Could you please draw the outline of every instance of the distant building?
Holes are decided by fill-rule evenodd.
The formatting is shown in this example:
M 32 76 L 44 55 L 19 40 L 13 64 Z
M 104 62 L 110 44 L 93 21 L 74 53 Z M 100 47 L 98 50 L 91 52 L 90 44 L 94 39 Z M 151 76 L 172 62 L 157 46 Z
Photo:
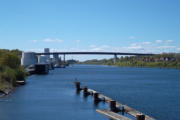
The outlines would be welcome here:
M 38 63 L 40 64 L 44 64 L 48 63 L 47 58 L 47 56 L 38 56 Z
M 164 61 L 165 59 L 166 58 L 162 57 L 161 56 L 160 61 Z
M 58 54 L 54 54 L 53 57 L 54 59 L 58 61 L 59 59 L 59 55 Z
M 23 66 L 27 67 L 31 65 L 35 65 L 37 62 L 37 60 L 34 52 L 23 52 L 22 55 L 21 61 L 21 65 L 25 65 Z
M 59 65 L 60 59 L 59 60 L 59 55 L 58 54 L 54 54 L 53 57 L 53 62 L 58 65 Z
M 154 61 L 157 62 L 159 61 L 159 58 L 154 58 Z
M 171 58 L 171 61 L 176 61 L 176 58 Z
M 44 53 L 50 53 L 50 49 L 48 48 L 44 48 Z M 50 58 L 50 55 L 45 55 L 49 61 Z

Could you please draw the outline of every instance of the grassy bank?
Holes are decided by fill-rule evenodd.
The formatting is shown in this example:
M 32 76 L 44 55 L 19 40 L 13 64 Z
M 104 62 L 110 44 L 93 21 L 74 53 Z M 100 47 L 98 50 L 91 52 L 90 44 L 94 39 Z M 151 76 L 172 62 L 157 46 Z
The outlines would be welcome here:
M 105 65 L 111 65 L 120 66 L 137 67 L 148 67 L 165 68 L 175 68 L 180 69 L 180 54 L 176 53 L 168 53 L 170 54 L 164 53 L 165 54 L 160 54 L 152 56 L 128 56 L 119 58 L 115 64 L 113 59 L 105 59 L 99 60 L 93 59 L 95 60 L 88 60 L 80 63 L 86 64 L 90 64 Z
M 25 80 L 27 73 L 25 72 L 25 68 L 20 65 L 21 51 L 15 50 L 9 51 L 11 50 L 0 50 L 0 90 L 1 92 L 6 90 L 10 90 L 17 85 L 16 82 L 18 80 Z

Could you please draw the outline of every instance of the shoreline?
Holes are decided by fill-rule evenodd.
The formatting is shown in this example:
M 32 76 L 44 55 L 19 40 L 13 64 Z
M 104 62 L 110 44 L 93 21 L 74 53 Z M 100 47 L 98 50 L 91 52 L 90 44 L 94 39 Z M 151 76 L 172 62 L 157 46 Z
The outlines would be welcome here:
M 3 91 L 1 91 L 2 95 L 1 93 L 0 98 L 4 98 L 5 97 L 11 93 L 15 90 L 15 87 L 11 88 L 13 89 L 7 89 Z
M 159 66 L 155 67 L 141 66 L 124 66 L 114 65 L 100 64 L 94 64 L 80 63 L 81 64 L 77 63 L 77 65 L 100 65 L 105 66 L 118 67 L 131 68 L 150 68 L 163 69 L 171 69 L 180 70 L 180 68 L 168 67 L 157 67 Z
M 22 85 L 26 85 L 24 84 L 17 84 L 17 86 L 3 90 L 0 90 L 0 94 L 1 92 L 0 97 L 1 98 L 3 98 L 10 94 L 18 87 Z M 25 81 L 25 83 L 26 83 L 26 82 Z

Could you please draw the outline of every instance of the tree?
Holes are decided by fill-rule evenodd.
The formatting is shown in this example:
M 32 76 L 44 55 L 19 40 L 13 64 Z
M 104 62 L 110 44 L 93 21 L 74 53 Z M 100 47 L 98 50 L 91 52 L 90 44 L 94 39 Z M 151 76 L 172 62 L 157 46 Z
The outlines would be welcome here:
M 20 65 L 20 58 L 16 55 L 12 53 L 8 53 L 4 54 L 4 55 L 0 57 L 0 65 L 3 66 L 7 66 L 13 69 L 15 69 L 19 67 Z

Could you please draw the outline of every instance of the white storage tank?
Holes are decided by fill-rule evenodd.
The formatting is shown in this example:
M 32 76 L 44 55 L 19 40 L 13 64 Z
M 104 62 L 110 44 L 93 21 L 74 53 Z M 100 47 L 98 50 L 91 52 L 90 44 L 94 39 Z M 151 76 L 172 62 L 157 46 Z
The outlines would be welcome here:
M 50 53 L 50 49 L 48 48 L 44 48 L 44 53 Z M 44 55 L 48 58 L 46 59 L 50 59 L 50 55 Z
M 48 63 L 48 60 L 46 56 L 38 56 L 38 63 L 40 64 L 44 64 Z
M 34 52 L 23 52 L 22 55 L 21 61 L 21 65 L 25 65 L 23 66 L 27 67 L 31 65 L 35 65 L 37 62 L 36 56 Z

